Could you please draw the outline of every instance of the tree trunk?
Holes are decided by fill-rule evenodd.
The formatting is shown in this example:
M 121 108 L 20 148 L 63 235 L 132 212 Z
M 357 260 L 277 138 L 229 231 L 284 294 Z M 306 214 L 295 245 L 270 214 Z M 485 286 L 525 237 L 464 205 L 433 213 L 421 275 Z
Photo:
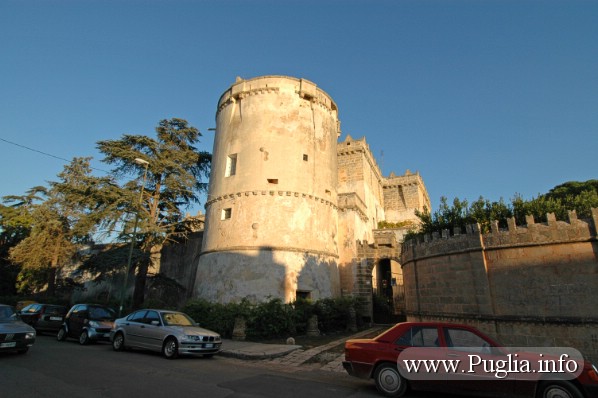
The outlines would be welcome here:
M 134 288 L 132 308 L 133 310 L 141 308 L 144 302 L 145 294 L 145 288 L 146 284 L 149 261 L 144 259 L 140 262 L 135 280 L 135 288 Z
M 55 290 L 56 285 L 55 280 L 56 280 L 57 268 L 53 266 L 50 266 L 48 270 L 48 274 L 47 279 L 48 286 L 46 291 L 47 297 L 54 297 L 56 288 Z
M 135 281 L 135 288 L 133 296 L 133 309 L 141 308 L 144 302 L 147 278 L 149 267 L 152 266 L 154 270 L 159 268 L 159 264 L 160 262 L 162 245 L 151 245 L 149 259 L 144 259 L 139 265 Z

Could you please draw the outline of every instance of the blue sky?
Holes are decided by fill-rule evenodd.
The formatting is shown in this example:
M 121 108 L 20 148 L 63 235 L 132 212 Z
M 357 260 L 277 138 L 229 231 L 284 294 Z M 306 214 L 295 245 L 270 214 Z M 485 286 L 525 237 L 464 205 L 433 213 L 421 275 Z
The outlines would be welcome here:
M 240 76 L 246 78 L 272 74 L 311 79 L 337 102 L 343 136 L 365 137 L 384 174 L 420 171 L 435 209 L 441 196 L 472 200 L 481 196 L 491 200 L 510 199 L 517 193 L 529 199 L 565 181 L 598 179 L 598 1 L 495 1 L 419 0 L 415 1 L 347 0 L 263 1 L 184 1 L 2 0 L 0 10 L 0 196 L 19 194 L 36 185 L 47 185 L 73 156 L 93 156 L 98 175 L 108 168 L 95 148 L 97 140 L 118 139 L 125 133 L 152 135 L 160 119 L 175 117 L 184 118 L 203 133 L 200 149 L 211 151 L 216 104 L 220 95 Z

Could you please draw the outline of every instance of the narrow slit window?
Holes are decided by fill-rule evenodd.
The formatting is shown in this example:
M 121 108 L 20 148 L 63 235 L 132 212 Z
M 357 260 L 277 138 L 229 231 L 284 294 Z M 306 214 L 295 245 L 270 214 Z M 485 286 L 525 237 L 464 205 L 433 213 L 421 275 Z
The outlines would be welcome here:
M 222 210 L 221 219 L 224 220 L 230 219 L 232 214 L 232 209 L 230 208 L 226 208 Z
M 237 156 L 237 154 L 232 154 L 227 157 L 225 176 L 226 177 L 232 176 L 236 174 Z
M 308 155 L 307 154 L 303 154 L 303 161 L 308 161 Z
M 267 179 L 268 183 L 271 184 L 278 184 L 278 179 Z

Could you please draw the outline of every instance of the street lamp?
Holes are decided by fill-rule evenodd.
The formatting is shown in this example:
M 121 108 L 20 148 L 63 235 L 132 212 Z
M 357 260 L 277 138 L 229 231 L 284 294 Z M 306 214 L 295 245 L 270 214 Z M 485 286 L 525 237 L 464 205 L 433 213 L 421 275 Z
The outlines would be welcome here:
M 128 283 L 128 276 L 131 268 L 132 256 L 134 248 L 136 241 L 136 232 L 138 224 L 139 218 L 139 208 L 135 213 L 135 218 L 128 256 L 127 265 L 125 271 L 124 280 L 121 293 L 119 309 L 118 313 L 118 317 L 121 317 Z M 139 200 L 138 206 L 141 207 L 142 203 L 144 190 L 149 162 L 143 159 L 139 158 L 135 158 L 134 162 L 145 167 Z

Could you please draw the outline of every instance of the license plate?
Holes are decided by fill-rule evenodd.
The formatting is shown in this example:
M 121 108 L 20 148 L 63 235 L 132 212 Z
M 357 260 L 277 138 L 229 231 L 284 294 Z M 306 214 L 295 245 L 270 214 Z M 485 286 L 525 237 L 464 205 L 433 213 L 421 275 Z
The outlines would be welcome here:
M 50 317 L 49 319 L 52 321 L 62 321 L 62 317 Z
M 205 344 L 205 348 L 213 348 L 213 344 L 209 343 L 211 344 Z
M 16 342 L 9 342 L 7 343 L 2 343 L 0 344 L 0 348 L 3 348 L 16 347 Z

